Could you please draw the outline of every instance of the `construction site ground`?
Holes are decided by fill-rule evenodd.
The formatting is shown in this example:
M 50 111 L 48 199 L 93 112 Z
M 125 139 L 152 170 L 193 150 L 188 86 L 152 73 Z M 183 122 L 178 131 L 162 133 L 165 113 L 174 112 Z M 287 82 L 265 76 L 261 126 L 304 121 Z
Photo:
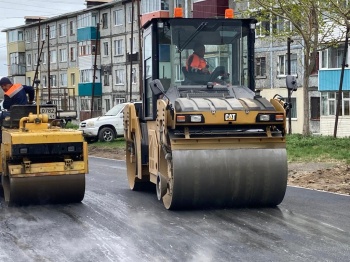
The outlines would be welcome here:
M 340 162 L 292 162 L 288 164 L 288 185 L 326 191 L 343 194 L 350 195 L 350 165 Z M 116 159 L 121 160 L 125 160 L 125 149 L 108 149 L 95 146 L 91 143 L 89 146 L 89 155 L 93 156 Z

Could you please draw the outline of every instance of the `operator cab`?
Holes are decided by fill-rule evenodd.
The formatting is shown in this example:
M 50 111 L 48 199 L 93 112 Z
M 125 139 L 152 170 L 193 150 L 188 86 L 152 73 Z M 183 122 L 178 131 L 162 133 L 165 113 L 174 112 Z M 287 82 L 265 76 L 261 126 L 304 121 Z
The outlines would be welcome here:
M 144 25 L 143 40 L 144 49 L 143 58 L 143 82 L 144 90 L 143 94 L 144 108 L 143 112 L 145 120 L 154 120 L 156 116 L 156 103 L 157 97 L 154 96 L 149 85 L 152 80 L 159 79 L 166 93 L 168 91 L 174 93 L 174 90 L 169 89 L 183 90 L 185 92 L 190 92 L 190 90 L 210 88 L 227 88 L 228 86 L 247 87 L 254 92 L 254 40 L 255 38 L 254 31 L 256 19 L 207 19 L 195 18 L 191 19 L 173 18 L 155 18 Z M 205 52 L 204 57 L 209 73 L 205 74 L 199 70 L 189 70 L 187 62 L 188 58 L 194 53 L 194 47 L 200 43 L 205 46 Z

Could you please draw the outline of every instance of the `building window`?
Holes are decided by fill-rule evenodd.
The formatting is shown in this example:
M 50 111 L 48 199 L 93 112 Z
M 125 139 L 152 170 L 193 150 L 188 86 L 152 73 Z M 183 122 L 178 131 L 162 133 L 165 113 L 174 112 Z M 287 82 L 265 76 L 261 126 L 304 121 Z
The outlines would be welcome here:
M 256 57 L 255 72 L 256 77 L 265 77 L 266 75 L 266 58 L 264 57 L 258 57 L 257 59 Z
M 273 16 L 272 19 L 272 26 L 275 33 L 280 34 L 281 34 L 287 31 L 293 31 L 293 25 L 291 22 L 291 21 L 285 19 L 281 16 Z
M 75 35 L 75 22 L 74 21 L 70 21 L 69 25 L 70 35 Z
M 124 69 L 118 69 L 114 72 L 116 72 L 116 85 L 120 85 L 124 84 Z
M 344 46 L 340 46 L 338 47 L 333 47 L 322 51 L 321 59 L 322 59 L 321 63 L 321 67 L 324 68 L 341 68 L 342 66 L 343 59 L 344 55 Z M 345 64 L 348 64 L 348 55 L 345 60 Z
M 54 25 L 52 25 L 48 28 L 50 28 L 49 31 L 49 35 L 50 37 L 48 38 L 52 39 L 56 38 L 56 26 Z
M 61 49 L 59 50 L 60 56 L 60 62 L 67 62 L 67 50 L 65 49 Z
M 34 55 L 34 61 L 33 62 L 36 67 L 38 63 L 38 55 L 36 52 Z
M 76 61 L 76 48 L 74 47 L 70 47 L 70 61 Z
M 321 68 L 328 68 L 328 50 L 324 50 L 322 51 L 321 52 Z
M 108 72 L 104 72 L 103 78 L 103 82 L 104 86 L 109 86 L 109 73 Z
M 71 83 L 71 86 L 75 86 L 76 81 L 75 78 L 75 73 L 71 73 L 70 78 L 71 78 L 71 82 L 70 80 Z
M 47 78 L 48 77 L 44 76 L 42 78 L 42 85 L 45 89 L 47 86 Z
M 30 29 L 29 29 L 25 31 L 25 37 L 26 43 L 30 43 L 32 37 L 32 33 Z
M 32 41 L 37 42 L 38 40 L 38 29 L 35 29 L 34 32 L 34 40 Z
M 311 113 L 311 120 L 319 120 L 320 118 L 320 97 L 311 97 L 310 109 Z
M 47 31 L 46 27 L 42 27 L 44 28 L 41 28 L 41 40 L 44 41 L 46 37 L 46 29 Z
M 132 8 L 131 5 L 128 9 L 128 23 L 131 23 L 132 21 L 132 16 L 133 18 L 132 12 Z
M 270 35 L 270 21 L 261 21 L 256 24 L 256 37 L 261 37 Z
M 91 54 L 91 49 L 90 51 L 91 46 L 85 41 L 83 42 L 79 42 L 79 56 L 83 56 Z
M 114 16 L 114 25 L 117 26 L 123 25 L 124 16 L 123 11 L 122 9 L 117 9 L 119 10 L 116 10 L 113 12 Z
M 288 73 L 288 66 L 287 55 L 280 55 L 278 58 L 278 75 L 287 75 Z M 297 54 L 291 54 L 291 75 L 297 75 Z
M 91 102 L 90 103 L 91 99 L 89 99 L 81 98 L 81 110 L 90 110 Z
M 335 116 L 336 114 L 338 98 L 338 93 L 336 92 L 322 92 L 321 95 L 321 115 L 326 116 Z M 341 100 L 340 109 L 339 115 L 342 116 L 344 115 L 349 116 L 350 114 L 350 91 L 346 91 L 342 92 Z
M 67 25 L 64 23 L 60 24 L 59 25 L 59 37 L 63 37 L 67 35 Z
M 102 27 L 103 29 L 107 29 L 108 27 L 108 15 L 107 13 L 103 13 L 102 16 Z
M 61 73 L 60 76 L 60 87 L 66 87 L 67 85 L 67 73 Z
M 32 85 L 31 78 L 32 77 L 27 77 L 27 83 L 26 84 L 30 86 Z
M 103 45 L 103 54 L 104 56 L 108 56 L 109 54 L 108 50 L 109 52 L 108 47 L 108 42 L 104 42 Z
M 57 82 L 56 75 L 50 75 L 50 86 L 53 87 L 57 87 Z
M 86 70 L 81 70 L 80 73 L 80 83 L 91 83 L 92 81 L 92 76 L 93 70 L 88 69 Z
M 42 63 L 45 64 L 47 63 L 47 56 L 45 52 L 43 52 L 41 56 Z
M 31 54 L 27 54 L 27 58 L 26 63 L 27 61 L 27 66 L 31 66 L 32 64 L 32 55 Z
M 336 99 L 337 93 L 335 92 L 322 92 L 321 97 L 321 104 L 322 108 L 321 111 L 322 115 L 327 116 L 331 115 L 335 115 L 336 110 L 335 105 L 336 107 Z
M 114 40 L 114 55 L 123 55 L 124 50 L 123 45 L 123 40 L 119 39 L 121 40 Z
M 105 110 L 108 111 L 110 110 L 110 99 L 105 99 Z
M 120 95 L 117 97 L 115 97 L 113 98 L 114 104 L 115 105 L 123 103 L 125 103 L 125 98 L 121 97 L 119 97 Z
M 23 31 L 19 31 L 15 30 L 13 31 L 9 31 L 8 34 L 8 42 L 10 43 L 12 42 L 23 41 Z
M 51 52 L 50 50 L 50 63 L 56 63 L 57 61 L 57 54 L 56 50 L 52 50 Z

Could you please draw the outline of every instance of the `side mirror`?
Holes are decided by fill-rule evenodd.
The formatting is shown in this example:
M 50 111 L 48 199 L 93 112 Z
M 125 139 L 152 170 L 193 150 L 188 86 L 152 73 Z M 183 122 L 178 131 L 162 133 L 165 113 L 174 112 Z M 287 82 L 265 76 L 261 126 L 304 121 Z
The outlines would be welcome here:
M 291 75 L 287 75 L 286 78 L 286 83 L 287 89 L 294 91 L 298 90 L 297 89 L 297 84 L 296 77 Z
M 156 80 L 151 81 L 149 84 L 153 94 L 156 96 L 158 96 L 162 94 L 164 94 L 164 88 L 159 79 L 154 79 Z

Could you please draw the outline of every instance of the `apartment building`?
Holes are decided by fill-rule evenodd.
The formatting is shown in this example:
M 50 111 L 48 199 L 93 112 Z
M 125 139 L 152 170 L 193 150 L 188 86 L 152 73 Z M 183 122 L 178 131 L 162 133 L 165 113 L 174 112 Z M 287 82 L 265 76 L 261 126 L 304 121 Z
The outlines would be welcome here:
M 138 9 L 134 1 L 124 1 L 96 0 L 87 2 L 87 8 L 80 11 L 68 13 L 51 18 L 39 17 L 27 17 L 24 25 L 3 30 L 7 35 L 7 49 L 9 69 L 8 75 L 16 82 L 32 85 L 38 67 L 38 74 L 36 78 L 40 80 L 41 96 L 42 102 L 50 101 L 57 105 L 59 109 L 74 103 L 78 112 L 78 121 L 94 116 L 103 114 L 116 104 L 126 101 L 140 99 L 139 88 L 139 42 Z M 37 67 L 39 54 L 41 54 L 40 62 Z

